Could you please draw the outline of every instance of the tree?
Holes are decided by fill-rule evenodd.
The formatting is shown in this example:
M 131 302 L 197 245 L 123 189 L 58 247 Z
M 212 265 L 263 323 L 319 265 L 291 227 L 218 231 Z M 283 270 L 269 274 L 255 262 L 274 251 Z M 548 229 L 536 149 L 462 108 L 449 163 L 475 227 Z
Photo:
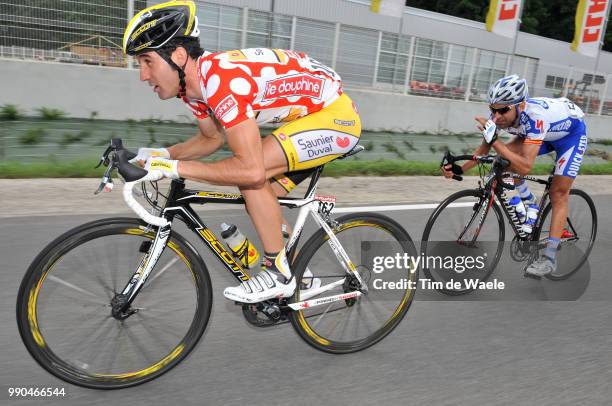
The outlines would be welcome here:
M 555 1 L 543 0 L 525 0 L 525 7 L 522 17 L 521 31 L 545 37 L 569 42 L 573 41 L 577 0 L 559 0 Z M 481 22 L 485 21 L 490 1 L 486 0 L 407 0 L 406 4 L 409 6 Z M 606 31 L 603 49 L 612 53 L 612 23 L 609 23 Z

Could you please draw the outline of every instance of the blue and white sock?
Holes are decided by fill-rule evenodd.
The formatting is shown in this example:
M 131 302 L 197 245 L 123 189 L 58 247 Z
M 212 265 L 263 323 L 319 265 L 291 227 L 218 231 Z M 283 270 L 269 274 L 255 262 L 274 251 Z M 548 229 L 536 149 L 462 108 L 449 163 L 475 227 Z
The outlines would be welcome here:
M 533 204 L 537 201 L 536 200 L 535 196 L 532 194 L 528 188 L 527 182 L 525 180 L 521 180 L 519 184 L 515 187 L 518 191 L 521 198 L 527 207 L 527 204 Z
M 551 260 L 554 264 L 556 261 L 556 256 L 560 240 L 561 239 L 549 237 L 547 243 L 546 247 L 543 253 L 543 255 L 551 259 Z

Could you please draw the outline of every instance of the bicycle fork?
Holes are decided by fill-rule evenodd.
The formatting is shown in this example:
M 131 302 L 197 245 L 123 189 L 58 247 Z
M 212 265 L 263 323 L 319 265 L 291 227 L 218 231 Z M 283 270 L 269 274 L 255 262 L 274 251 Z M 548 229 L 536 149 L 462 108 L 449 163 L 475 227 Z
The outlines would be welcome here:
M 119 320 L 123 320 L 140 310 L 137 308 L 131 308 L 131 304 L 144 285 L 162 254 L 167 244 L 171 231 L 171 223 L 158 228 L 155 239 L 151 242 L 145 241 L 143 244 L 149 243 L 147 249 L 142 248 L 146 245 L 141 246 L 141 250 L 144 254 L 136 270 L 126 285 L 120 293 L 115 294 L 111 301 L 112 316 Z

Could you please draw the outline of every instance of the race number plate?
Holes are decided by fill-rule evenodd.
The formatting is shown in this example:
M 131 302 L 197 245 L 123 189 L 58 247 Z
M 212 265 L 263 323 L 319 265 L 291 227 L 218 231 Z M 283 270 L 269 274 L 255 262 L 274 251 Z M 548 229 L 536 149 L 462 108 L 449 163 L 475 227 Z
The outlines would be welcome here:
M 336 200 L 335 196 L 331 196 L 315 195 L 314 199 L 318 201 L 319 203 L 318 212 L 323 215 L 329 216 L 331 212 L 335 206 Z

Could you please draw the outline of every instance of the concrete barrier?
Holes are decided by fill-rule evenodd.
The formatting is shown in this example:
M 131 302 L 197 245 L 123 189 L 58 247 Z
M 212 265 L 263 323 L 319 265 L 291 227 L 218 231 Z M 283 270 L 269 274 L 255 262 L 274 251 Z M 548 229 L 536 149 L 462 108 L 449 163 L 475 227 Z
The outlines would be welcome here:
M 1 59 L 0 64 L 0 105 L 7 103 L 15 104 L 32 116 L 38 107 L 60 108 L 72 117 L 87 118 L 95 111 L 98 118 L 118 120 L 155 118 L 179 121 L 191 120 L 192 115 L 180 100 L 160 101 L 145 82 L 139 82 L 138 71 L 118 68 Z M 353 89 L 347 87 L 347 93 L 355 102 L 362 116 L 364 130 L 403 132 L 475 132 L 474 116 L 488 114 L 487 106 L 483 103 L 418 96 L 394 94 L 371 90 Z M 593 138 L 612 139 L 612 133 L 608 130 L 612 125 L 612 116 L 592 116 L 586 118 L 589 134 Z

